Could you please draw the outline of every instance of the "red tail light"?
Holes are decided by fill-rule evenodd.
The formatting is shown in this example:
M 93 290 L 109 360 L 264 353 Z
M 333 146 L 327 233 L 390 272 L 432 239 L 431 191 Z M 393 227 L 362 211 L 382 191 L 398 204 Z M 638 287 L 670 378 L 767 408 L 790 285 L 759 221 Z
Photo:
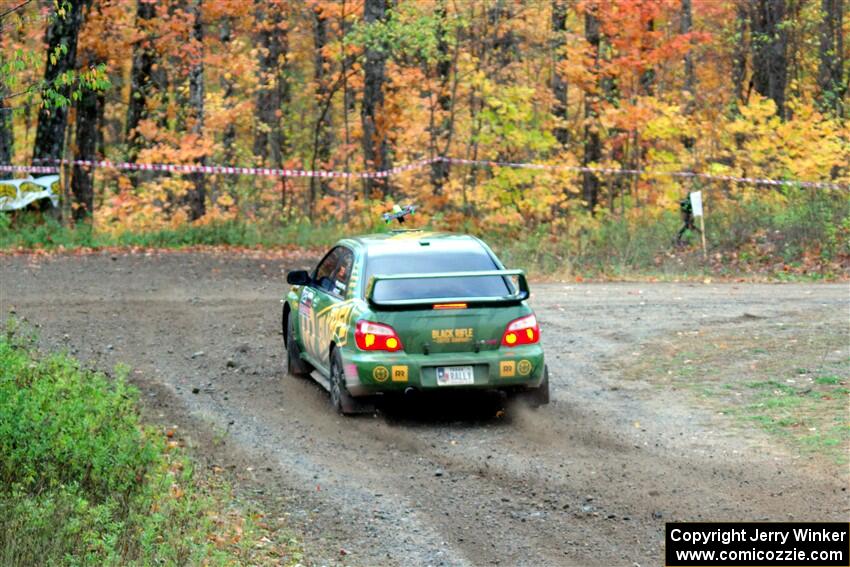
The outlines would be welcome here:
M 516 319 L 508 324 L 504 332 L 501 342 L 502 346 L 512 347 L 516 346 L 536 343 L 539 341 L 540 331 L 534 314 L 533 314 Z
M 401 341 L 394 329 L 387 325 L 361 320 L 356 323 L 355 332 L 355 341 L 357 345 L 361 350 L 370 351 L 388 351 L 392 352 L 400 350 L 403 348 Z

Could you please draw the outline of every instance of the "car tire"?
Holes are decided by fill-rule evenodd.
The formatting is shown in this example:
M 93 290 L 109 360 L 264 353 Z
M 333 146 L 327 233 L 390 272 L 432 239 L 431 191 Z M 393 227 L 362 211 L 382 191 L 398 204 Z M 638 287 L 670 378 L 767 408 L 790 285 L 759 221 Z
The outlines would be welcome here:
M 331 406 L 341 415 L 350 415 L 362 413 L 370 413 L 374 411 L 374 405 L 364 400 L 362 401 L 350 395 L 346 387 L 342 359 L 338 349 L 334 349 L 330 354 L 331 365 L 329 381 L 329 389 Z
M 515 400 L 532 408 L 536 408 L 548 404 L 550 400 L 550 396 L 549 377 L 548 366 L 544 366 L 544 374 L 543 379 L 538 387 L 520 392 L 516 395 Z
M 285 340 L 286 350 L 287 371 L 290 375 L 298 377 L 305 377 L 309 376 L 313 369 L 311 365 L 301 358 L 301 351 L 295 338 L 293 316 L 291 311 L 286 318 L 284 324 L 286 328 Z

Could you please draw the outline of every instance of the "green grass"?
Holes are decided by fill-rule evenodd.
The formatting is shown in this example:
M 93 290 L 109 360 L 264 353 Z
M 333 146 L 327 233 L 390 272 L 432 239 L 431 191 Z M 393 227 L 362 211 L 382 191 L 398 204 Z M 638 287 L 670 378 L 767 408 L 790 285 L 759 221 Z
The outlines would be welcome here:
M 798 453 L 821 457 L 838 465 L 846 465 L 850 454 L 850 420 L 847 413 L 850 390 L 850 362 L 844 357 L 847 350 L 847 327 L 841 313 L 820 312 L 811 319 L 796 320 L 768 328 L 757 328 L 768 323 L 758 321 L 735 325 L 706 327 L 698 340 L 677 337 L 662 343 L 648 345 L 640 361 L 629 360 L 622 372 L 626 378 L 646 381 L 657 388 L 667 390 L 672 386 L 688 395 L 684 401 L 708 408 L 730 418 L 729 427 L 738 427 L 743 435 L 752 425 L 772 435 Z
M 710 257 L 704 260 L 697 237 L 683 249 L 672 244 L 681 222 L 677 210 L 629 207 L 623 216 L 604 211 L 591 218 L 586 212 L 576 211 L 552 224 L 484 230 L 468 219 L 462 226 L 448 226 L 437 213 L 428 228 L 472 233 L 487 241 L 507 265 L 522 267 L 534 275 L 575 276 L 602 278 L 654 277 L 659 279 L 700 278 L 709 275 L 736 277 L 743 275 L 767 276 L 779 280 L 816 280 L 848 275 L 847 263 L 850 258 L 850 208 L 844 193 L 785 188 L 779 191 L 751 190 L 713 201 L 705 222 Z M 66 249 L 111 247 L 180 248 L 199 245 L 250 247 L 273 247 L 294 246 L 325 249 L 340 237 L 356 233 L 388 230 L 388 226 L 376 221 L 371 227 L 354 227 L 338 221 L 295 222 L 232 220 L 143 232 L 104 230 L 84 225 L 71 228 L 36 213 L 0 214 L 0 249 Z M 418 217 L 414 217 L 410 226 L 416 226 Z
M 143 232 L 125 231 L 101 231 L 86 224 L 69 227 L 63 225 L 51 217 L 42 218 L 38 213 L 18 214 L 12 221 L 0 213 L 0 249 L 46 249 L 44 250 L 116 247 L 171 248 L 176 249 L 199 245 L 248 247 L 313 246 L 329 246 L 342 234 L 342 228 L 332 225 L 318 229 L 306 224 L 279 226 L 269 223 L 252 223 L 232 221 L 196 225 L 186 224 L 174 229 L 163 229 Z
M 196 472 L 190 459 L 162 432 L 141 424 L 137 405 L 138 393 L 124 381 L 122 370 L 114 378 L 84 369 L 75 360 L 61 353 L 42 357 L 32 349 L 32 341 L 21 339 L 13 320 L 0 340 L 0 565 L 174 565 L 197 564 L 218 565 L 295 563 L 299 560 L 296 544 L 277 530 L 263 523 L 257 514 L 248 515 L 234 500 L 226 482 L 217 475 Z

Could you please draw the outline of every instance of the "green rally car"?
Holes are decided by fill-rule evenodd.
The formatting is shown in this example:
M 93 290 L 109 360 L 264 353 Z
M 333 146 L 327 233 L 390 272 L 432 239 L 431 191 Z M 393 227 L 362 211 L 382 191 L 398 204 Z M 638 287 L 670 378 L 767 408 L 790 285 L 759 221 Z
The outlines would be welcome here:
M 332 405 L 344 415 L 366 410 L 377 395 L 453 389 L 497 389 L 538 406 L 549 402 L 549 382 L 536 317 L 527 303 L 530 291 L 523 271 L 506 269 L 487 245 L 473 236 L 409 230 L 341 239 L 323 258 L 311 274 L 304 270 L 288 272 L 286 281 L 293 286 L 283 301 L 282 322 L 289 374 L 313 377 L 329 391 Z

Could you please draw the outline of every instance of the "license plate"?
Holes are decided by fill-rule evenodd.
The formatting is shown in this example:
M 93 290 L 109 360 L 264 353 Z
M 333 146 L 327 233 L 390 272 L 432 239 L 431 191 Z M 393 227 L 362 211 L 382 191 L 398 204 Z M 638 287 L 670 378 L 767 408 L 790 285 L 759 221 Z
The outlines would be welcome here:
M 474 374 L 472 366 L 458 366 L 454 367 L 436 367 L 437 385 L 442 386 L 471 385 L 474 383 Z

